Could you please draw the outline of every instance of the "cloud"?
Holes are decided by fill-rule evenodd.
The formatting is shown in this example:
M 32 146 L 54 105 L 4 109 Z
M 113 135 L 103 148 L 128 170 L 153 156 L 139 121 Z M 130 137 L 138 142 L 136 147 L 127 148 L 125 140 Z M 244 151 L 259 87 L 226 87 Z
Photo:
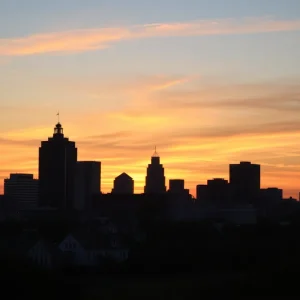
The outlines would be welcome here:
M 123 172 L 128 172 L 136 182 L 136 191 L 142 191 L 147 167 L 156 144 L 168 179 L 185 177 L 187 188 L 194 190 L 196 184 L 203 183 L 208 179 L 215 177 L 228 178 L 228 164 L 246 160 L 262 164 L 262 178 L 263 186 L 280 186 L 288 190 L 294 189 L 297 185 L 296 179 L 300 176 L 299 144 L 300 132 L 299 111 L 297 107 L 299 89 L 298 80 L 274 82 L 258 84 L 225 86 L 217 83 L 208 87 L 201 84 L 202 80 L 194 81 L 187 76 L 161 76 L 143 77 L 139 79 L 143 86 L 139 92 L 133 95 L 128 105 L 116 107 L 114 111 L 95 111 L 93 116 L 83 114 L 79 120 L 76 116 L 73 121 L 63 123 L 66 136 L 75 141 L 78 148 L 79 160 L 102 160 L 103 191 L 111 191 L 113 178 Z M 10 172 L 23 171 L 37 173 L 38 148 L 41 141 L 52 135 L 52 125 L 43 124 L 40 128 L 24 128 L 2 134 L 0 141 L 2 162 L 0 176 L 7 176 Z M 134 85 L 134 81 L 128 80 L 130 91 Z M 279 173 L 286 178 L 281 181 Z M 250 111 L 255 113 L 254 118 Z
M 132 136 L 132 132 L 128 131 L 116 131 L 118 132 L 113 132 L 97 135 L 85 137 L 87 138 L 84 140 L 89 141 L 100 140 L 117 139 L 129 137 L 131 134 Z
M 177 85 L 175 89 L 158 90 L 153 93 L 147 93 L 132 105 L 128 105 L 109 114 L 110 119 L 127 127 L 134 126 L 138 123 L 143 132 L 163 132 L 166 138 L 175 135 L 179 135 L 183 132 L 191 133 L 196 132 L 204 138 L 214 138 L 226 136 L 240 135 L 244 134 L 248 136 L 258 134 L 297 132 L 300 127 L 298 122 L 300 110 L 300 85 L 287 83 L 273 82 L 258 85 L 252 84 L 225 86 L 217 84 L 199 89 L 202 81 L 195 81 L 186 86 Z
M 76 117 L 79 122 L 71 126 L 76 128 L 76 134 L 82 135 L 86 133 L 86 129 L 81 126 L 81 122 L 85 123 L 88 119 L 90 126 L 90 131 L 100 126 L 107 127 L 108 123 L 111 131 L 118 132 L 120 127 L 122 130 L 121 135 L 137 134 L 137 131 L 146 130 L 154 130 L 166 122 L 170 122 L 168 118 L 173 119 L 172 115 L 168 116 L 160 114 L 160 109 L 154 112 L 153 97 L 163 91 L 181 88 L 187 83 L 192 83 L 198 76 L 170 75 L 172 76 L 160 75 L 154 76 L 139 76 L 131 79 L 127 78 L 114 81 L 115 85 L 109 81 L 99 84 L 94 83 L 80 86 L 70 80 L 67 84 L 68 89 L 74 86 L 77 92 L 86 93 L 90 90 L 94 95 L 98 95 L 101 100 L 101 109 L 97 109 L 97 104 L 95 104 L 93 112 L 88 114 L 80 114 Z M 109 103 L 111 106 L 105 107 L 102 102 L 106 94 L 113 98 Z M 111 104 L 115 101 L 115 106 Z M 136 126 L 138 123 L 138 129 Z
M 166 80 L 167 78 L 160 76 L 157 79 L 161 80 L 162 82 L 156 84 L 151 87 L 150 86 L 150 91 L 157 91 L 169 89 L 171 87 L 172 87 L 183 84 L 188 82 L 193 78 L 175 78 L 172 80 Z
M 0 138 L 0 143 L 2 147 L 5 146 L 17 146 L 30 147 L 39 145 L 40 141 L 36 139 L 30 139 L 26 140 L 14 139 L 4 138 Z
M 104 94 L 133 94 L 148 93 L 152 92 L 153 93 L 164 90 L 196 80 L 200 76 L 192 75 L 194 76 L 180 75 L 166 75 L 162 74 L 154 75 L 149 75 L 139 74 L 133 77 L 122 76 L 122 77 L 115 76 L 111 77 L 108 75 L 104 78 L 99 79 L 86 81 L 84 77 L 76 80 L 70 77 L 68 78 L 63 78 L 59 77 L 53 78 L 52 83 L 58 85 L 62 88 L 75 90 L 76 92 L 81 91 L 89 92 L 96 96 L 100 96 Z
M 299 79 L 295 82 L 281 82 L 281 80 L 258 84 L 254 84 L 224 85 L 216 83 L 209 87 L 205 87 L 201 88 L 197 87 L 192 87 L 188 89 L 166 90 L 156 94 L 152 101 L 153 106 L 158 106 L 162 109 L 182 109 L 183 106 L 186 109 L 205 109 L 209 108 L 218 109 L 230 109 L 234 108 L 239 109 L 249 109 L 261 110 L 259 109 L 294 111 L 300 109 L 300 80 Z M 198 83 L 201 87 L 201 82 Z
M 279 134 L 283 133 L 287 134 L 296 133 L 300 133 L 300 121 L 296 122 L 297 121 L 275 122 L 276 121 L 270 122 L 270 121 L 263 124 L 259 124 L 253 123 L 252 125 L 246 124 L 247 125 L 240 124 L 237 126 L 222 126 L 203 129 L 197 128 L 189 128 L 188 130 L 178 131 L 171 135 L 176 138 L 189 139 L 201 138 L 202 139 L 208 138 L 212 139 L 228 138 L 237 136 L 246 137 L 261 136 Z
M 166 97 L 164 102 L 160 103 L 161 108 L 168 109 L 171 107 L 174 109 L 181 109 L 183 106 L 188 109 L 194 109 L 199 108 L 205 109 L 209 108 L 220 109 L 224 108 L 227 109 L 244 109 L 267 110 L 280 110 L 286 112 L 292 112 L 296 110 L 299 111 L 300 109 L 300 93 L 287 92 L 285 93 L 274 95 L 252 97 L 246 95 L 242 98 L 238 99 L 213 99 L 215 100 L 203 99 L 200 92 L 198 95 L 198 100 L 193 100 L 192 98 L 186 97 L 185 100 L 177 100 L 180 96 L 180 92 L 173 101 L 171 96 L 169 99 Z
M 157 37 L 169 37 L 219 35 L 242 34 L 262 33 L 300 30 L 300 20 L 278 20 L 270 18 L 246 18 L 240 19 L 201 20 L 189 22 L 175 23 L 164 23 L 136 25 L 127 27 L 84 29 L 73 30 L 60 32 L 37 34 L 31 36 L 8 39 L 0 39 L 0 55 L 5 56 L 20 56 L 47 53 L 60 53 L 81 52 L 107 48 L 113 44 L 122 41 L 137 39 Z

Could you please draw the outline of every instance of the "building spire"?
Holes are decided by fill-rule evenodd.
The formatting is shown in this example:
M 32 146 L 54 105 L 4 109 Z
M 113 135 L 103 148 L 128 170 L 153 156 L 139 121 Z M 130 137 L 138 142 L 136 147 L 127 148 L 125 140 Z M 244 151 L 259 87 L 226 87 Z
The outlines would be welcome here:
M 156 145 L 155 147 L 153 157 L 158 157 L 158 152 L 157 154 Z
M 61 124 L 60 123 L 60 115 L 58 111 L 56 115 L 58 119 L 58 123 L 56 125 L 54 129 L 54 136 L 62 136 L 63 138 L 63 129 Z

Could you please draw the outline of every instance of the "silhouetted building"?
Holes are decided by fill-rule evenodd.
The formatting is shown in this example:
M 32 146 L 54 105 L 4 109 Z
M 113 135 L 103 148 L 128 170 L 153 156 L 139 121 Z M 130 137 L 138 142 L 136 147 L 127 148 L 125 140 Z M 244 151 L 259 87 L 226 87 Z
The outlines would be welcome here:
M 170 179 L 169 182 L 169 192 L 176 193 L 181 193 L 185 191 L 184 182 L 184 180 L 182 179 Z
M 229 186 L 228 181 L 222 178 L 214 178 L 216 179 L 208 180 L 207 183 L 208 200 L 209 204 L 211 204 L 219 206 L 228 206 L 229 204 Z
M 170 179 L 169 182 L 169 188 L 168 193 L 172 194 L 173 195 L 177 195 L 184 198 L 185 199 L 192 199 L 190 194 L 189 193 L 189 189 L 185 189 L 184 182 L 184 180 L 182 179 Z
M 160 157 L 158 156 L 156 150 L 154 154 L 151 158 L 151 164 L 149 164 L 147 169 L 146 184 L 144 190 L 145 194 L 159 194 L 164 193 L 166 192 L 165 179 L 164 172 L 164 168 L 162 164 L 160 164 Z
M 272 188 L 268 188 L 262 189 L 260 191 L 260 197 L 263 202 L 267 204 L 278 204 L 282 201 L 283 197 L 283 190 L 278 188 L 274 188 L 276 187 Z
M 94 213 L 103 216 L 108 217 L 114 220 L 126 220 L 126 223 L 134 221 L 134 220 L 145 221 L 147 220 L 152 222 L 156 220 L 160 220 L 165 219 L 168 211 L 168 202 L 169 196 L 167 193 L 154 195 L 148 194 L 117 194 L 112 193 L 108 194 L 102 194 L 94 197 L 95 199 L 94 203 L 95 205 L 94 209 Z
M 42 141 L 41 146 L 39 149 L 39 206 L 44 207 L 50 207 L 60 209 L 74 209 L 74 188 L 77 157 L 77 150 L 75 143 L 64 137 L 63 129 L 60 123 L 57 123 L 54 129 L 53 137 L 49 137 L 47 141 Z
M 37 204 L 38 200 L 38 180 L 34 178 L 33 174 L 10 174 L 10 177 L 4 180 L 4 195 L 8 197 L 8 198 L 15 203 L 18 210 L 26 210 L 35 208 Z
M 128 174 L 124 173 L 122 173 L 114 179 L 114 183 L 112 191 L 113 194 L 133 194 L 134 192 L 134 181 Z
M 240 162 L 240 164 L 230 164 L 230 189 L 232 196 L 233 201 L 240 204 L 243 203 L 253 203 L 258 199 L 260 191 L 260 165 L 256 164 L 251 164 L 251 162 Z
M 203 184 L 200 184 L 196 186 L 196 196 L 197 202 L 202 203 L 203 203 L 207 202 L 208 196 L 208 186 Z
M 91 161 L 79 161 L 76 165 L 75 189 L 75 203 L 74 207 L 78 210 L 84 210 L 82 209 L 88 210 L 92 209 L 93 203 L 92 204 L 93 199 L 93 195 L 100 193 L 101 189 L 101 162 Z
M 290 196 L 291 197 L 286 198 L 283 198 L 283 201 L 287 202 L 285 201 L 292 202 L 298 202 L 298 200 L 297 199 Z
M 184 180 L 180 179 L 170 179 L 169 182 L 169 188 L 168 193 L 169 195 L 167 204 L 168 218 L 174 221 L 185 220 L 189 215 L 191 207 L 193 204 L 191 195 L 189 193 L 189 189 L 185 189 L 184 182 Z
M 18 214 L 18 206 L 16 201 L 8 196 L 2 195 L 0 195 L 0 220 L 5 220 L 7 217 L 12 216 Z

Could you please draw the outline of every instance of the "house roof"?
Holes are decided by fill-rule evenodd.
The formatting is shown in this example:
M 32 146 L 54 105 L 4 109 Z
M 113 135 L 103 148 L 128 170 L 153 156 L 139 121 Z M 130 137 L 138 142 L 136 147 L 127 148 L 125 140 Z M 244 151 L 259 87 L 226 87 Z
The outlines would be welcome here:
M 124 247 L 124 243 L 120 237 L 119 235 L 113 234 L 106 234 L 99 232 L 93 232 L 77 231 L 70 234 L 80 243 L 81 246 L 87 250 L 114 249 L 122 248 Z M 114 241 L 116 242 L 114 245 Z
M 131 179 L 133 178 L 126 173 L 124 172 L 122 173 L 115 178 L 116 179 L 128 179 L 133 180 Z

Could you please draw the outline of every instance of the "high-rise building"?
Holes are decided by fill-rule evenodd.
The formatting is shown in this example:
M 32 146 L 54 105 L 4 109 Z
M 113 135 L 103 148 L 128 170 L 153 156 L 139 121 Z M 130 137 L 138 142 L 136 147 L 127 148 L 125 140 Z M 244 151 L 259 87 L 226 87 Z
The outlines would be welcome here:
M 39 207 L 48 207 L 60 209 L 69 210 L 74 208 L 74 195 L 75 175 L 77 159 L 77 149 L 74 142 L 68 140 L 68 138 L 64 137 L 63 129 L 60 123 L 57 123 L 54 129 L 53 137 L 49 137 L 47 141 L 42 141 L 39 150 Z
M 151 164 L 149 164 L 147 170 L 146 183 L 144 188 L 144 192 L 147 194 L 159 194 L 164 193 L 166 192 L 165 179 L 164 172 L 164 168 L 162 164 L 160 164 L 160 158 L 155 150 L 154 154 L 151 158 Z
M 100 193 L 101 189 L 101 162 L 93 161 L 78 161 L 76 165 L 75 188 L 75 201 L 74 208 L 77 210 L 88 210 L 92 209 L 93 205 L 92 200 L 93 202 L 93 196 Z
M 283 198 L 283 190 L 275 187 L 268 187 L 270 188 L 261 189 L 260 192 L 260 198 L 263 203 L 261 204 L 277 204 L 281 202 Z
M 185 190 L 184 184 L 184 180 L 182 179 L 170 179 L 169 182 L 169 192 L 174 193 L 183 193 Z
M 209 203 L 215 205 L 219 207 L 226 206 L 229 204 L 229 186 L 228 181 L 222 178 L 215 178 L 207 181 L 207 185 L 208 199 Z
M 114 179 L 114 185 L 112 191 L 113 194 L 133 194 L 134 192 L 134 181 L 128 174 L 124 173 L 122 173 Z
M 174 199 L 181 201 L 190 200 L 192 199 L 190 193 L 189 194 L 189 189 L 185 189 L 184 183 L 185 184 L 183 179 L 170 179 L 169 182 L 169 188 L 168 193 L 170 197 L 169 198 L 170 200 L 171 198 L 173 202 Z
M 196 186 L 196 196 L 197 202 L 202 203 L 203 203 L 207 202 L 208 198 L 208 186 L 204 184 L 200 184 Z
M 242 203 L 247 204 L 255 202 L 258 198 L 260 193 L 260 165 L 256 164 L 252 164 L 251 162 L 240 162 L 240 164 L 230 164 L 229 168 L 230 176 L 230 189 L 233 201 L 242 204 Z
M 35 208 L 37 204 L 38 198 L 38 180 L 34 178 L 33 174 L 10 174 L 10 178 L 4 179 L 4 195 L 8 197 L 10 201 L 15 203 L 18 210 L 26 210 Z

